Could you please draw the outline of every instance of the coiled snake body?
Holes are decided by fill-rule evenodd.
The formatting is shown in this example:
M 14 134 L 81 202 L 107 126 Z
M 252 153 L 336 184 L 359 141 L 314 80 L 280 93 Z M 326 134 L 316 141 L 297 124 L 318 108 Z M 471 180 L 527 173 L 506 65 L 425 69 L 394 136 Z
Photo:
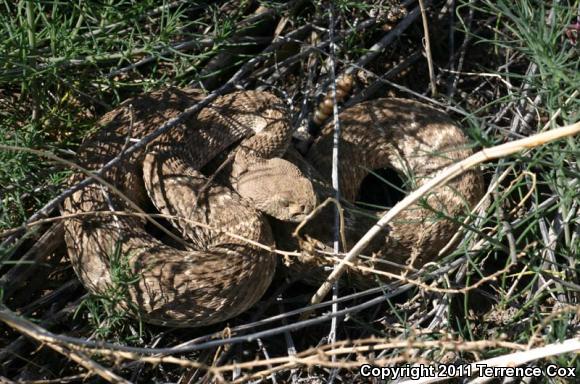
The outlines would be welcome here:
M 137 281 L 127 285 L 128 294 L 144 320 L 156 324 L 176 326 L 201 326 L 225 320 L 242 312 L 251 306 L 261 297 L 272 280 L 276 263 L 273 255 L 241 239 L 232 238 L 224 233 L 238 234 L 248 240 L 268 245 L 274 244 L 270 227 L 263 215 L 254 208 L 250 201 L 224 186 L 212 184 L 201 195 L 197 194 L 207 180 L 199 170 L 233 143 L 243 139 L 234 162 L 239 185 L 249 186 L 243 190 L 250 199 L 258 186 L 270 199 L 260 206 L 267 212 L 282 219 L 300 220 L 315 204 L 309 181 L 300 177 L 295 166 L 276 157 L 284 152 L 290 139 L 290 131 L 285 112 L 279 100 L 269 93 L 237 92 L 217 99 L 211 106 L 202 110 L 197 116 L 158 138 L 146 150 L 131 156 L 106 176 L 107 180 L 138 205 L 145 207 L 148 193 L 160 213 L 180 216 L 174 223 L 191 243 L 191 249 L 181 249 L 165 244 L 147 232 L 143 218 L 124 215 L 104 215 L 75 217 L 65 221 L 65 239 L 72 264 L 81 281 L 91 291 L 106 295 L 119 284 L 120 273 Z M 138 138 L 145 135 L 199 99 L 198 92 L 170 89 L 132 99 L 103 117 L 100 122 L 102 128 L 84 143 L 80 152 L 80 162 L 85 168 L 97 169 L 122 151 L 128 137 Z M 63 213 L 69 214 L 108 210 L 135 212 L 134 208 L 108 188 L 94 184 L 77 192 L 64 203 Z M 195 226 L 191 222 L 199 222 L 212 228 Z M 71 179 L 73 183 L 85 175 L 78 174 Z M 256 182 L 255 175 L 263 178 L 264 182 Z
M 390 98 L 363 102 L 345 110 L 340 114 L 341 134 L 339 145 L 339 181 L 342 197 L 349 202 L 356 201 L 362 181 L 373 171 L 388 168 L 395 170 L 405 182 L 407 189 L 414 190 L 451 164 L 467 157 L 472 153 L 465 135 L 445 114 L 419 102 L 405 99 Z M 408 264 L 419 267 L 434 259 L 447 243 L 458 228 L 457 217 L 468 212 L 481 196 L 483 183 L 482 177 L 478 172 L 470 170 L 428 194 L 424 200 L 411 206 L 400 214 L 382 237 L 376 239 L 374 247 L 370 246 L 367 251 L 378 253 L 377 257 L 404 265 Z M 332 164 L 333 124 L 329 123 L 323 128 L 320 136 L 308 152 L 308 160 L 323 176 L 330 177 Z M 367 221 L 367 226 L 358 221 L 359 228 L 350 230 L 358 235 L 352 240 L 357 241 L 383 213 L 379 212 L 374 219 Z M 366 215 L 374 213 L 366 211 Z
M 233 317 L 255 304 L 270 284 L 276 267 L 274 255 L 244 240 L 274 245 L 272 232 L 264 213 L 283 221 L 299 221 L 311 212 L 323 193 L 302 168 L 280 158 L 288 146 L 291 132 L 282 103 L 272 94 L 248 91 L 222 96 L 193 118 L 158 138 L 146 150 L 126 157 L 122 164 L 107 174 L 106 179 L 139 206 L 147 207 L 148 195 L 159 212 L 176 218 L 171 221 L 189 242 L 190 246 L 170 245 L 149 234 L 142 216 L 104 214 L 93 216 L 75 214 L 109 210 L 134 212 L 135 208 L 111 189 L 94 184 L 76 193 L 64 202 L 63 213 L 73 215 L 65 224 L 65 237 L 72 264 L 81 281 L 92 292 L 105 293 L 114 287 L 124 266 L 135 279 L 127 287 L 127 294 L 145 321 L 157 324 L 177 326 L 203 326 Z M 383 99 L 359 104 L 341 113 L 340 169 L 342 194 L 346 199 L 354 200 L 361 182 L 370 169 L 389 167 L 414 176 L 417 184 L 449 164 L 468 155 L 465 135 L 442 114 L 417 102 L 396 99 Z M 430 260 L 454 233 L 458 225 L 452 220 L 433 219 L 433 209 L 452 217 L 470 207 L 481 194 L 481 178 L 476 172 L 468 172 L 427 197 L 428 208 L 416 206 L 404 213 L 401 224 L 395 225 L 374 247 L 385 256 L 401 263 L 411 258 L 416 266 Z M 137 138 L 144 136 L 200 98 L 197 91 L 170 89 L 132 99 L 104 116 L 100 121 L 101 129 L 84 143 L 80 152 L 80 164 L 89 169 L 97 169 L 123 150 L 128 137 Z M 237 143 L 232 164 L 228 172 L 235 191 L 224 185 L 209 183 L 201 171 L 212 159 Z M 328 124 L 309 152 L 308 160 L 324 176 L 330 175 L 332 127 Z M 74 183 L 85 176 L 77 173 L 71 178 Z

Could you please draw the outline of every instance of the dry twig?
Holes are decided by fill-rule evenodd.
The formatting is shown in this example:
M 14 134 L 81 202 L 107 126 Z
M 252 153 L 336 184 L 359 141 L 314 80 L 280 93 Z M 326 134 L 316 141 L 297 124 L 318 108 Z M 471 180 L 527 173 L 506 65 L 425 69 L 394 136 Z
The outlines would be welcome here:
M 425 0 L 419 0 L 419 4 L 421 12 L 424 34 L 424 38 L 425 52 L 427 60 L 429 72 L 430 81 L 431 89 L 431 97 L 437 97 L 436 80 L 436 76 L 435 78 L 433 63 L 431 51 L 428 21 L 424 1 Z
M 85 368 L 89 371 L 98 375 L 107 381 L 112 383 L 127 384 L 131 383 L 100 364 L 91 359 L 83 353 L 79 351 L 75 351 L 63 345 L 51 342 L 48 338 L 42 336 L 45 330 L 38 326 L 17 316 L 12 312 L 6 309 L 0 308 L 0 320 L 32 339 L 42 344 L 45 344 L 54 350 L 69 358 Z

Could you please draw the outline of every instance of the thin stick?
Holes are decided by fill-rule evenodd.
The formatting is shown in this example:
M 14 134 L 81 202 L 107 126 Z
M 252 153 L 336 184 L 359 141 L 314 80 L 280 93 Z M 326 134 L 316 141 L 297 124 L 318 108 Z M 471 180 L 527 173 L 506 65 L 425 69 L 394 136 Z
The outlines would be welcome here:
M 0 289 L 2 289 L 4 297 L 10 297 L 16 287 L 28 277 L 30 272 L 28 261 L 38 265 L 46 261 L 51 254 L 60 246 L 64 240 L 64 227 L 61 223 L 57 223 L 44 233 L 19 260 L 19 264 L 9 269 L 5 274 L 0 277 Z
M 374 59 L 380 54 L 406 30 L 415 20 L 419 15 L 420 10 L 416 7 L 408 13 L 406 17 L 398 23 L 396 27 L 387 33 L 383 38 L 368 49 L 365 54 L 360 57 L 355 64 L 351 65 L 345 70 L 344 74 L 350 74 L 364 66 Z
M 212 340 L 197 344 L 185 343 L 177 347 L 151 348 L 134 347 L 106 342 L 89 340 L 63 335 L 58 335 L 39 327 L 27 320 L 19 317 L 9 309 L 0 305 L 0 321 L 37 327 L 40 341 L 86 350 L 90 349 L 95 353 L 100 353 L 109 355 L 123 352 L 124 358 L 143 359 L 142 354 L 148 355 L 159 354 L 165 355 L 174 354 L 179 354 L 218 347 L 227 344 L 232 345 L 245 342 L 251 342 L 259 338 L 271 337 L 288 331 L 292 331 L 325 322 L 336 316 L 344 316 L 351 313 L 355 313 L 374 306 L 411 288 L 412 284 L 406 284 L 392 289 L 379 296 L 360 304 L 355 305 L 348 308 L 342 309 L 335 314 L 329 313 L 319 317 L 275 327 L 247 335 L 233 336 L 229 338 Z
M 340 201 L 339 172 L 338 164 L 339 160 L 340 122 L 338 116 L 338 110 L 336 92 L 337 88 L 336 73 L 336 44 L 334 41 L 334 7 L 330 2 L 329 13 L 329 37 L 331 42 L 329 47 L 330 75 L 333 106 L 333 122 L 334 130 L 333 135 L 332 164 L 331 179 L 334 192 L 334 197 L 336 201 Z M 340 207 L 335 205 L 334 216 L 334 225 L 333 254 L 336 258 L 340 250 Z M 334 343 L 336 340 L 337 327 L 339 319 L 335 315 L 331 320 L 331 326 L 328 338 L 328 343 Z M 338 280 L 333 283 L 333 295 L 332 300 L 337 301 L 339 294 L 339 286 Z M 337 369 L 332 369 L 328 382 L 330 384 L 334 381 L 337 373 Z M 332 303 L 332 313 L 335 314 L 338 310 L 338 302 Z M 335 261 L 334 268 L 340 265 Z M 332 361 L 335 362 L 336 356 L 332 356 Z
M 432 98 L 437 96 L 436 82 L 430 45 L 430 40 L 428 24 L 427 16 L 425 8 L 424 0 L 419 0 L 419 5 L 422 17 L 422 21 L 424 32 L 424 38 L 425 50 L 428 66 L 430 80 L 431 92 Z
M 352 262 L 366 247 L 371 240 L 380 232 L 400 213 L 427 193 L 435 188 L 445 184 L 455 177 L 481 163 L 498 158 L 502 158 L 529 148 L 533 148 L 566 137 L 575 135 L 580 132 L 580 121 L 574 124 L 544 132 L 522 139 L 510 142 L 489 148 L 483 149 L 469 157 L 446 168 L 438 175 L 410 194 L 398 203 L 390 210 L 358 241 L 341 262 L 328 277 L 311 299 L 310 304 L 317 304 L 325 297 L 335 282 L 345 271 L 348 263 Z
M 53 160 L 68 166 L 82 173 L 95 181 L 108 188 L 112 192 L 123 200 L 129 207 L 142 214 L 144 218 L 150 222 L 160 230 L 179 243 L 187 247 L 188 245 L 185 241 L 170 231 L 161 224 L 153 219 L 152 216 L 148 215 L 134 202 L 118 188 L 100 176 L 92 173 L 87 169 L 73 162 L 57 156 L 51 152 L 38 150 L 30 148 L 13 146 L 0 144 L 0 150 L 3 150 L 30 153 Z M 21 231 L 26 230 L 29 224 L 38 220 L 33 221 L 32 217 L 19 227 L 3 232 L 4 233 L 10 231 L 11 236 L 15 236 Z M 63 195 L 68 191 L 73 190 L 74 186 L 60 194 Z M 1 245 L 9 244 L 10 237 Z M 126 151 L 122 150 L 118 157 L 121 157 Z
M 23 320 L 10 311 L 2 310 L 2 321 L 14 329 L 42 344 L 45 344 L 54 350 L 69 358 L 85 368 L 90 372 L 98 375 L 107 381 L 112 383 L 131 384 L 131 382 L 117 375 L 105 367 L 92 360 L 82 352 L 78 351 L 73 351 L 61 345 L 53 343 L 46 339 L 43 335 L 46 331 L 42 328 L 30 322 Z
M 247 242 L 249 244 L 273 253 L 276 253 L 285 256 L 300 256 L 300 252 L 295 252 L 278 250 L 272 246 L 255 241 L 232 232 L 224 231 L 216 227 L 211 226 L 207 224 L 180 216 L 175 215 L 163 214 L 145 213 L 125 211 L 87 211 L 60 215 L 60 216 L 48 218 L 25 224 L 25 228 L 48 223 L 59 222 L 63 220 L 77 218 L 87 216 L 95 216 L 99 215 L 104 216 L 108 215 L 147 218 L 179 219 L 196 226 L 223 234 L 235 239 Z M 0 238 L 5 234 L 11 234 L 14 230 L 8 230 L 0 234 Z M 62 236 L 62 232 L 55 232 L 56 237 Z

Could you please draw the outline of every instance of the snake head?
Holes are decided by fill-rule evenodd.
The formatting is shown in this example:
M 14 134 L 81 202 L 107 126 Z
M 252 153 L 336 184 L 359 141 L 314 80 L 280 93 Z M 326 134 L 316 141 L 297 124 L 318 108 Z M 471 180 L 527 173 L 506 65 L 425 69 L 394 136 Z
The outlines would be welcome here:
M 234 164 L 231 179 L 233 188 L 243 197 L 252 201 L 255 208 L 264 213 L 283 221 L 300 222 L 316 207 L 317 199 L 313 184 L 300 170 L 297 166 L 286 160 L 278 158 L 262 159 L 249 162 L 243 166 Z

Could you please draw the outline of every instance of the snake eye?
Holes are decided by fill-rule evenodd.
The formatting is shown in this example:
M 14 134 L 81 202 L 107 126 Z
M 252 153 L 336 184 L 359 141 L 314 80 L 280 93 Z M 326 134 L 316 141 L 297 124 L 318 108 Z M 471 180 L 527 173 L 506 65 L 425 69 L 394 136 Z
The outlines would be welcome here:
M 285 198 L 280 198 L 278 201 L 279 205 L 283 207 L 288 207 L 290 204 L 289 200 Z

